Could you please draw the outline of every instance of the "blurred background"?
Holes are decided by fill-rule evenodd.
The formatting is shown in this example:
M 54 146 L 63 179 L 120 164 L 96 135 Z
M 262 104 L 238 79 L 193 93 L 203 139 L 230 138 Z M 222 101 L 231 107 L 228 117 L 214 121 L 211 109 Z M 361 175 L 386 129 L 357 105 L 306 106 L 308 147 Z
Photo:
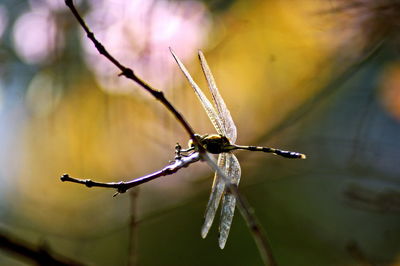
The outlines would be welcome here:
M 215 132 L 198 100 L 180 72 L 168 50 L 171 46 L 204 91 L 208 93 L 197 58 L 197 49 L 203 50 L 222 94 L 238 128 L 238 144 L 271 146 L 306 153 L 308 160 L 290 160 L 267 154 L 237 152 L 242 168 L 241 192 L 247 197 L 269 237 L 278 265 L 400 265 L 400 73 L 399 46 L 400 6 L 398 1 L 338 0 L 303 0 L 294 2 L 286 0 L 175 0 L 82 0 L 75 2 L 88 24 L 111 54 L 155 87 L 162 90 L 199 134 Z M 1 0 L 0 8 L 0 234 L 90 265 L 213 265 L 262 265 L 261 260 L 254 242 L 240 214 L 236 213 L 226 248 L 220 251 L 217 244 L 218 233 L 215 224 L 205 241 L 199 235 L 214 173 L 202 162 L 171 175 L 140 186 L 138 190 L 113 197 L 114 191 L 61 182 L 59 178 L 62 174 L 108 182 L 133 179 L 159 170 L 174 158 L 175 142 L 186 145 L 188 139 L 182 128 L 165 108 L 134 83 L 118 76 L 119 71 L 96 51 L 62 0 Z M 31 265 L 33 261 L 6 250 L 2 242 L 0 252 L 0 265 Z M 132 230 L 132 215 L 136 222 Z

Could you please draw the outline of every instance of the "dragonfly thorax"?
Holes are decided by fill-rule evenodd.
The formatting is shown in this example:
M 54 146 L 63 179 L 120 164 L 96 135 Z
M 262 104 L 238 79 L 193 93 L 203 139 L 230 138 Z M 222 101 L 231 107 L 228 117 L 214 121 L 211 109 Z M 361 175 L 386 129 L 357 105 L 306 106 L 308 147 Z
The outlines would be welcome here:
M 196 135 L 198 134 L 194 135 L 197 137 L 201 145 L 209 152 L 214 154 L 218 154 L 229 151 L 230 143 L 227 137 L 218 134 L 206 135 Z M 189 141 L 189 146 L 193 148 L 194 144 L 192 140 Z

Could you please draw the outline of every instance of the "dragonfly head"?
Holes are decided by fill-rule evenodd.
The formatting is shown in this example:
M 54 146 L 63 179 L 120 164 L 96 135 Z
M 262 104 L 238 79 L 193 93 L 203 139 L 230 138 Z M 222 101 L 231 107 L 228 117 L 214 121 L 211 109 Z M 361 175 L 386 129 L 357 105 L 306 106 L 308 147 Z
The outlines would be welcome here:
M 188 147 L 190 148 L 194 148 L 195 146 L 195 141 L 194 143 L 193 139 L 190 139 L 188 142 Z M 195 137 L 198 141 L 200 143 L 202 142 L 202 138 L 205 136 L 208 136 L 206 135 L 202 136 L 198 134 L 194 134 Z

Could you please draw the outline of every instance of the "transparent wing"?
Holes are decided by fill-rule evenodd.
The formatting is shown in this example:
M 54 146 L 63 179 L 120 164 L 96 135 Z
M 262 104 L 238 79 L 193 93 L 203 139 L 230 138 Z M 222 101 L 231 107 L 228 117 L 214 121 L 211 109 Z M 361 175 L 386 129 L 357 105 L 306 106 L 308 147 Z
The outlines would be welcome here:
M 222 201 L 221 215 L 221 219 L 219 229 L 219 245 L 221 249 L 223 249 L 227 240 L 232 222 L 234 214 L 236 202 L 236 198 L 229 192 L 225 191 Z M 225 164 L 227 176 L 228 176 L 232 184 L 238 185 L 240 181 L 241 174 L 241 170 L 239 162 L 237 158 L 231 153 L 226 153 L 226 160 Z
M 206 209 L 205 214 L 205 218 L 204 223 L 201 230 L 201 235 L 204 239 L 206 237 L 210 228 L 212 224 L 222 196 L 225 186 L 224 180 L 216 173 L 215 174 L 214 179 L 209 200 Z M 219 155 L 217 164 L 220 169 L 225 172 L 226 161 L 226 157 L 227 153 L 223 153 Z
M 203 53 L 200 50 L 198 53 L 201 64 L 203 71 L 208 83 L 208 85 L 212 94 L 213 100 L 215 104 L 220 119 L 225 132 L 225 136 L 233 143 L 236 141 L 237 135 L 237 130 L 230 113 L 223 99 L 220 94 L 213 76 L 205 58 Z
M 206 97 L 197 84 L 196 84 L 191 76 L 188 71 L 172 50 L 170 47 L 170 51 L 178 65 L 181 70 L 187 79 L 194 90 L 207 114 L 212 123 L 216 130 L 219 134 L 226 135 L 223 124 L 221 120 L 216 111 L 210 102 Z

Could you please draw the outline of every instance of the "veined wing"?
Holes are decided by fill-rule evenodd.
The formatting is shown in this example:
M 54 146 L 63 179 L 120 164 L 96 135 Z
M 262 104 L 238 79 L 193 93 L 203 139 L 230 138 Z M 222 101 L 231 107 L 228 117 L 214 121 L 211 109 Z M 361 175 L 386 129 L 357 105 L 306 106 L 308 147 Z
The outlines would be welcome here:
M 227 240 L 232 222 L 234 214 L 236 202 L 236 197 L 227 191 L 226 190 L 222 200 L 221 217 L 219 229 L 219 245 L 221 249 L 223 249 Z M 227 175 L 231 183 L 237 185 L 239 184 L 241 175 L 241 170 L 239 162 L 235 155 L 231 153 L 225 153 L 226 157 L 225 167 Z
M 197 84 L 196 84 L 191 76 L 188 71 L 172 50 L 170 47 L 170 51 L 178 65 L 181 70 L 187 79 L 194 90 L 207 114 L 212 123 L 216 130 L 219 134 L 225 135 L 225 131 L 224 128 L 223 123 L 218 115 L 216 111 L 210 102 L 206 97 Z
M 222 177 L 216 172 L 214 178 L 210 196 L 206 209 L 205 214 L 205 218 L 204 223 L 201 230 L 201 235 L 204 239 L 206 237 L 210 228 L 212 224 L 217 210 L 223 194 L 225 186 L 225 183 Z M 225 172 L 226 161 L 226 157 L 227 153 L 221 153 L 218 158 L 217 164 L 220 169 Z
M 207 80 L 216 108 L 218 112 L 218 115 L 221 121 L 225 132 L 225 136 L 233 143 L 236 141 L 237 135 L 237 130 L 230 113 L 223 99 L 220 94 L 217 86 L 213 76 L 205 58 L 203 53 L 199 50 L 198 54 L 201 64 L 203 72 Z

